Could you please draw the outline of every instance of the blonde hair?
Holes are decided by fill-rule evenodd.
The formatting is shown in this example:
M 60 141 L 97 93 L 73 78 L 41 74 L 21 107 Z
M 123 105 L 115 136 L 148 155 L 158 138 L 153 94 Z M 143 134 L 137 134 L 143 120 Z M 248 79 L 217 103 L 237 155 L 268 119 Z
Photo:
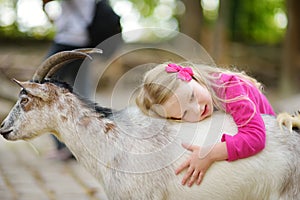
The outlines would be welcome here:
M 138 107 L 142 110 L 142 112 L 148 115 L 158 114 L 155 108 L 158 105 L 162 105 L 171 97 L 173 93 L 178 87 L 182 80 L 177 78 L 177 73 L 168 73 L 164 70 L 169 63 L 164 63 L 158 65 L 146 73 L 144 77 L 142 85 L 138 94 L 136 98 L 136 103 Z M 247 83 L 252 85 L 256 87 L 260 90 L 262 90 L 261 84 L 255 79 L 249 76 L 245 72 L 241 72 L 233 70 L 229 70 L 212 66 L 195 64 L 188 62 L 183 63 L 177 64 L 186 67 L 191 67 L 194 73 L 193 78 L 195 80 L 200 84 L 205 86 L 211 94 L 213 103 L 216 109 L 225 111 L 224 102 L 232 102 L 246 99 L 252 101 L 246 96 L 239 96 L 235 98 L 231 99 L 227 99 L 219 94 L 226 88 L 226 83 L 224 84 L 218 82 L 222 74 L 235 75 Z

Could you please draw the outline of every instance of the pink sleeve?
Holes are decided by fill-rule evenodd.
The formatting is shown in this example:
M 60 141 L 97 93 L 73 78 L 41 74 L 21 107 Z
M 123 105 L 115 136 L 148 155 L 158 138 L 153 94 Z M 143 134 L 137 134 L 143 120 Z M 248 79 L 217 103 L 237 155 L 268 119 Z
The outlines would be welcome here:
M 239 159 L 248 157 L 256 154 L 262 150 L 265 146 L 266 137 L 265 134 L 265 126 L 262 118 L 261 113 L 269 114 L 273 114 L 273 111 L 269 103 L 265 97 L 254 87 L 244 82 L 241 82 L 233 76 L 229 81 L 225 93 L 226 98 L 229 99 L 235 98 L 241 96 L 245 97 L 244 99 L 227 103 L 226 104 L 226 112 L 232 115 L 233 118 L 238 127 L 238 133 L 233 136 L 225 134 L 222 137 L 222 142 L 226 141 L 226 143 L 228 154 L 228 161 L 233 161 Z
M 238 129 L 238 133 L 233 136 L 225 134 L 222 137 L 222 142 L 226 140 L 226 144 L 228 153 L 228 161 L 233 161 L 239 159 L 248 157 L 254 155 L 262 150 L 265 146 L 265 139 L 266 141 L 265 132 L 265 126 L 261 116 L 259 112 L 256 113 L 251 102 L 246 100 L 236 102 L 227 104 L 227 108 L 231 111 L 231 115 L 238 126 L 241 125 Z M 243 124 L 248 121 L 247 125 L 243 125 Z M 255 113 L 253 117 L 252 115 L 255 111 Z

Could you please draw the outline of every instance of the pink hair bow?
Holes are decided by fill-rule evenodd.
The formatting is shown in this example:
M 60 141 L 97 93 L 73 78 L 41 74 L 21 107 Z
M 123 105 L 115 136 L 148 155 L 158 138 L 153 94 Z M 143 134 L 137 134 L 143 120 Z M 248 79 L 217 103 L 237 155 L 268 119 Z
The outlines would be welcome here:
M 180 80 L 186 81 L 188 82 L 192 80 L 192 77 L 194 74 L 191 68 L 189 67 L 183 67 L 179 65 L 173 64 L 175 63 L 171 63 L 167 65 L 165 69 L 167 71 L 165 72 L 171 73 L 178 72 L 177 78 L 182 79 Z

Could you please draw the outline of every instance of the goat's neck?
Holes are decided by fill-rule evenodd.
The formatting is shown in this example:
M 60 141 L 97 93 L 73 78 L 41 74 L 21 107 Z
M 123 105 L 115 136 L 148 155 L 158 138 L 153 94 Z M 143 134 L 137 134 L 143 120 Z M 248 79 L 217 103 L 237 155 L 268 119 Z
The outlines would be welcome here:
M 56 130 L 58 136 L 68 147 L 79 161 L 85 164 L 92 165 L 90 166 L 85 166 L 89 168 L 98 166 L 99 160 L 104 155 L 100 155 L 115 138 L 114 127 L 112 121 L 102 117 L 101 113 L 97 113 L 88 107 L 77 98 L 68 98 L 68 106 L 63 107 L 63 109 L 59 113 L 61 114 L 57 117 L 57 121 L 58 126 Z M 63 106 L 57 106 L 61 108 Z

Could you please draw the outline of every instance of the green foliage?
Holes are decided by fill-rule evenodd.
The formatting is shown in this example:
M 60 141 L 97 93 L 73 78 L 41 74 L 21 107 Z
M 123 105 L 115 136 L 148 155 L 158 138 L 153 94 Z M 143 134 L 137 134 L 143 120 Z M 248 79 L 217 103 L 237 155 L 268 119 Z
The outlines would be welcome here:
M 35 27 L 28 30 L 24 32 L 20 31 L 18 26 L 17 23 L 13 23 L 12 25 L 1 27 L 0 25 L 0 39 L 5 40 L 22 39 L 26 39 L 33 40 L 31 39 L 40 40 L 51 40 L 54 36 L 55 34 L 54 29 L 51 29 L 44 31 L 45 30 L 41 31 L 41 29 L 44 29 L 44 27 Z
M 25 26 L 28 24 L 24 24 L 17 14 L 18 0 L 0 0 L 0 39 L 3 40 L 12 40 L 16 39 L 27 40 L 25 39 L 34 40 L 47 40 L 53 38 L 54 34 L 54 28 L 52 27 L 48 24 L 43 25 L 43 24 L 36 26 Z
M 131 1 L 143 17 L 148 17 L 152 15 L 153 15 L 154 10 L 157 5 L 159 4 L 159 0 L 128 0 Z
M 231 0 L 231 6 L 230 29 L 233 40 L 238 41 L 253 43 L 270 43 L 268 44 L 277 43 L 281 41 L 285 32 L 285 28 L 280 28 L 275 22 L 275 16 L 279 11 L 284 12 L 285 10 L 285 0 L 242 0 L 244 1 L 236 0 Z
M 285 0 L 220 0 L 220 3 L 229 3 L 228 9 L 229 19 L 228 30 L 231 34 L 231 38 L 233 41 L 237 41 L 249 43 L 262 44 L 275 44 L 281 42 L 283 37 L 285 33 L 285 28 L 279 27 L 275 22 L 275 16 L 279 11 L 283 13 L 286 11 L 285 4 Z M 160 4 L 160 0 L 130 0 L 140 13 L 142 17 L 150 19 L 153 14 L 156 7 Z M 206 18 L 205 20 L 207 25 L 211 26 L 216 22 L 218 10 L 203 10 Z M 153 17 L 152 20 L 156 20 Z
M 227 27 L 233 41 L 262 44 L 275 44 L 281 42 L 285 32 L 285 28 L 280 27 L 275 23 L 274 16 L 279 12 L 286 13 L 285 2 L 287 0 L 220 0 L 220 3 L 229 3 L 228 21 Z M 54 29 L 47 27 L 34 27 L 25 31 L 20 29 L 19 25 L 16 22 L 12 24 L 4 27 L 0 25 L 0 37 L 3 38 L 27 38 L 25 37 L 40 39 L 52 38 L 54 34 Z M 159 17 L 153 17 L 155 14 L 155 9 L 163 2 L 160 0 L 129 0 L 139 12 L 141 17 L 147 20 L 148 24 L 158 24 L 163 22 Z M 213 25 L 217 19 L 214 16 L 218 14 L 217 10 L 213 11 L 204 11 L 204 14 L 209 14 L 213 15 L 209 18 L 210 15 L 206 15 L 206 21 L 209 25 Z M 5 4 L 7 5 L 12 0 L 0 0 L 0 7 Z M 176 5 L 169 7 L 173 9 L 173 15 L 176 15 Z M 17 0 L 14 0 L 12 4 L 15 10 Z M 176 1 L 180 3 L 180 0 Z

